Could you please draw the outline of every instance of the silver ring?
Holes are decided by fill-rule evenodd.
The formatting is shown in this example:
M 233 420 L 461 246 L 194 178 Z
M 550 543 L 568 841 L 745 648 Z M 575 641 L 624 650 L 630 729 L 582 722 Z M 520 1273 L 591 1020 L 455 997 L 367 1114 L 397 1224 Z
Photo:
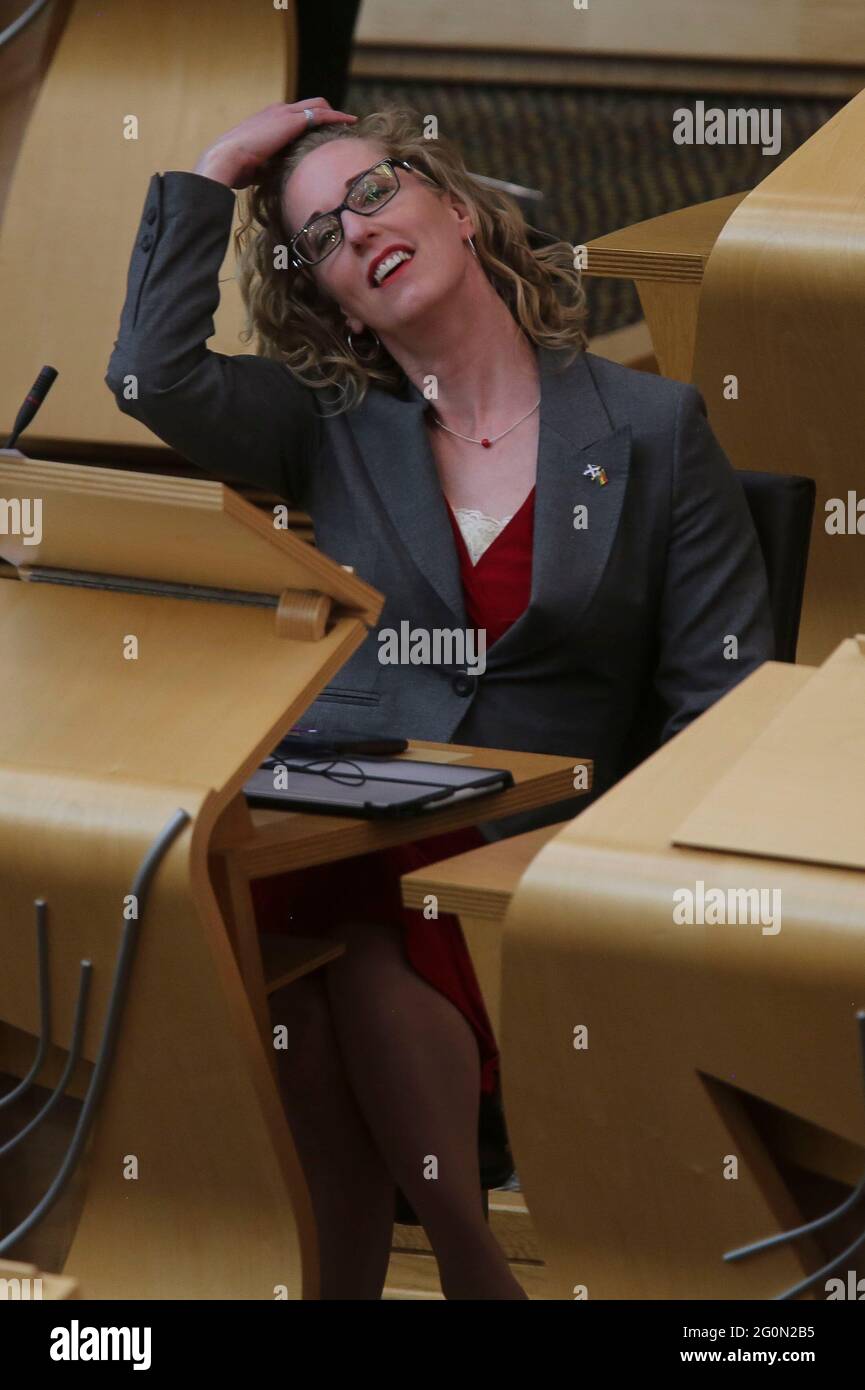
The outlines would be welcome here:
M 313 127 L 315 120 L 315 111 L 311 108 L 304 108 L 303 114 L 305 115 L 307 122 L 308 128 Z

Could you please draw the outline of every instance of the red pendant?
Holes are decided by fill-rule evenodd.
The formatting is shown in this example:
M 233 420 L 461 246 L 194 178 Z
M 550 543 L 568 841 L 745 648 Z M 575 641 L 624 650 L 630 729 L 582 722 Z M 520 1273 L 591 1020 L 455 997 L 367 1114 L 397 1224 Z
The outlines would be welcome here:
M 487 448 L 491 447 L 491 441 L 487 438 L 482 438 L 480 441 L 483 447 Z

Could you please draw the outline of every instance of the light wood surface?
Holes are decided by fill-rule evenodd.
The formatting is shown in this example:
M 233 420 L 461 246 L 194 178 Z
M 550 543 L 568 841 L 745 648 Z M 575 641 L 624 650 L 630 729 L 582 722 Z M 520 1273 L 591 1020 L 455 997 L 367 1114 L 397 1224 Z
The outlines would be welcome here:
M 864 89 L 752 190 L 726 222 L 708 261 L 702 287 L 694 380 L 704 393 L 714 430 L 736 467 L 800 474 L 817 479 L 817 496 L 799 643 L 799 660 L 818 665 L 847 635 L 865 630 L 865 569 L 862 534 L 829 535 L 825 529 L 827 501 L 865 495 L 861 452 L 865 423 L 865 402 L 861 382 L 861 327 L 865 289 L 865 186 L 862 179 L 862 150 L 865 139 L 865 93 Z M 738 379 L 738 400 L 724 399 L 724 380 L 731 372 Z
M 434 1301 L 443 1300 L 437 1265 L 432 1254 L 411 1253 L 397 1250 L 392 1254 L 388 1269 L 383 1299 L 390 1301 Z M 511 1273 L 522 1287 L 530 1300 L 544 1300 L 546 1296 L 542 1266 L 528 1262 L 513 1261 L 510 1266 Z
M 539 1248 L 523 1192 L 499 1189 L 488 1192 L 488 1226 L 509 1264 L 513 1275 L 523 1287 L 530 1298 L 543 1300 L 547 1297 Z M 394 1228 L 393 1251 L 383 1297 L 388 1300 L 428 1300 L 442 1297 L 437 1267 L 429 1240 L 421 1226 L 396 1224 Z
M 518 50 L 669 57 L 685 56 L 707 60 L 737 59 L 751 64 L 757 62 L 865 64 L 865 39 L 858 0 L 836 0 L 829 6 L 819 0 L 775 0 L 771 6 L 755 5 L 749 0 L 702 0 L 698 7 L 685 0 L 656 0 L 649 10 L 623 0 L 576 10 L 572 4 L 550 4 L 548 0 L 524 0 L 518 5 L 502 5 L 495 0 L 474 0 L 470 7 L 454 7 L 445 0 L 430 0 L 421 8 L 390 0 L 364 0 L 356 31 L 358 46 L 373 44 L 425 48 L 452 47 L 476 50 Z
M 93 1297 L 224 1297 L 226 1253 L 230 1251 L 234 1296 L 272 1298 L 274 1283 L 284 1283 L 299 1298 L 305 1273 L 313 1297 L 316 1285 L 315 1235 L 304 1182 L 249 1005 L 201 863 L 214 802 L 199 787 L 167 784 L 135 785 L 130 779 L 4 770 L 0 782 L 0 852 L 3 862 L 0 1007 L 3 1018 L 34 1037 L 39 1027 L 35 995 L 36 968 L 32 900 L 43 894 L 48 902 L 54 1039 L 68 1046 L 80 958 L 93 959 L 95 972 L 83 1052 L 92 1062 L 104 1016 L 125 895 L 140 857 L 176 806 L 185 809 L 195 820 L 163 862 L 146 911 L 126 1016 L 86 1165 L 87 1199 L 69 1251 L 68 1263 Z M 16 663 L 16 690 L 27 699 L 26 665 Z M 139 1161 L 138 1180 L 124 1179 L 125 1156 Z M 57 647 L 53 667 L 60 682 L 70 671 Z M 13 1071 L 15 1059 L 3 1056 L 2 1071 Z M 13 703 L 4 690 L 4 710 Z
M 636 369 L 657 373 L 659 369 L 647 323 L 643 319 L 610 332 L 593 336 L 589 342 L 589 350 L 594 354 Z
M 76 442 L 120 446 L 153 441 L 144 426 L 119 412 L 103 378 L 118 327 L 130 254 L 152 173 L 192 169 L 200 154 L 219 134 L 272 101 L 294 100 L 296 57 L 294 5 L 278 9 L 249 0 L 211 0 L 205 11 L 168 0 L 148 0 L 147 4 L 107 4 L 102 0 L 76 0 L 33 108 L 16 161 L 0 237 L 0 294 L 6 325 L 15 324 L 0 349 L 0 430 L 6 432 L 42 364 L 53 364 L 60 374 L 27 438 L 33 452 Z M 249 351 L 238 339 L 244 313 L 234 277 L 234 255 L 230 240 L 220 276 L 221 301 L 211 346 L 221 352 Z M 126 138 L 130 117 L 137 120 L 136 138 Z M 34 299 L 34 285 L 46 288 Z
M 665 284 L 654 281 L 636 281 L 636 286 L 647 322 L 651 325 L 652 341 L 661 374 L 676 380 L 688 382 L 692 379 L 700 288 L 694 284 Z
M 587 244 L 587 275 L 669 283 L 700 283 L 710 254 L 723 226 L 745 197 L 746 191 L 686 207 L 621 228 L 597 238 Z
M 322 965 L 344 950 L 339 940 L 296 942 L 291 938 L 262 939 L 257 928 L 250 884 L 253 879 L 323 863 L 337 863 L 351 856 L 477 824 L 573 797 L 575 767 L 585 766 L 589 791 L 593 764 L 582 759 L 412 740 L 403 760 L 426 760 L 511 770 L 514 788 L 457 804 L 456 808 L 386 821 L 248 808 L 241 797 L 228 804 L 210 836 L 211 874 L 220 907 L 265 1045 L 271 1028 L 266 997 L 285 982 Z M 462 924 L 481 988 L 495 1029 L 500 989 L 500 930 L 493 934 L 466 918 Z
M 73 0 L 54 0 L 10 42 L 0 49 L 0 225 L 15 163 L 23 136 L 57 40 L 62 32 Z M 22 7 L 18 0 L 0 0 L 0 30 L 22 15 Z
M 226 759 L 237 754 L 237 763 L 223 786 L 229 796 L 239 789 L 292 724 L 285 697 L 287 689 L 295 715 L 301 713 L 316 696 L 322 671 L 327 679 L 337 672 L 367 634 L 357 619 L 342 618 L 320 644 L 293 643 L 275 634 L 273 611 L 100 592 L 98 606 L 88 590 L 22 583 L 2 585 L 2 641 L 6 660 L 23 666 L 34 649 L 48 650 L 57 643 L 66 674 L 62 691 L 52 682 L 27 681 L 28 700 L 11 700 L 4 710 L 3 746 L 11 754 L 25 743 L 35 724 L 40 735 L 29 766 L 45 779 L 46 789 L 65 778 L 86 775 L 102 759 L 114 780 L 134 776 L 140 767 L 142 724 L 148 729 L 147 781 L 177 781 L 179 766 L 193 785 L 208 786 L 216 744 Z M 254 693 L 263 715 L 252 741 L 250 736 L 251 670 L 260 677 Z M 125 661 L 122 647 L 128 634 L 139 639 L 139 660 Z M 202 717 L 201 699 L 205 697 L 212 723 Z M 76 740 L 70 740 L 70 728 L 77 720 L 80 729 Z M 195 643 L 185 637 L 187 623 L 196 631 Z M 104 712 L 117 709 L 116 717 L 103 718 Z
M 676 845 L 787 859 L 865 871 L 865 637 L 844 642 L 803 687 L 673 832 Z
M 460 802 L 451 810 L 432 811 L 393 820 L 371 820 L 264 809 L 252 809 L 250 837 L 232 830 L 215 836 L 212 850 L 230 849 L 242 861 L 250 878 L 265 877 L 295 868 L 329 862 L 487 821 L 491 821 L 580 795 L 574 788 L 575 769 L 586 768 L 589 791 L 593 763 L 577 754 L 569 757 L 411 740 L 409 752 L 415 756 L 458 758 L 466 766 L 510 769 L 514 779 L 514 787 L 478 799 Z
M 80 1297 L 79 1285 L 73 1278 L 48 1274 L 41 1270 L 36 1265 L 0 1259 L 0 1301 L 73 1300 Z
M 343 942 L 330 939 L 326 944 L 316 938 L 310 939 L 263 933 L 259 936 L 267 995 L 272 994 L 287 985 L 344 954 L 345 946 Z
M 723 1251 L 799 1223 L 795 1192 L 781 1177 L 772 1128 L 755 1124 L 753 1103 L 767 1102 L 807 1135 L 797 1146 L 825 1171 L 862 1172 L 865 1136 L 854 1014 L 865 1002 L 865 901 L 862 873 L 671 847 L 670 837 L 681 820 L 812 678 L 809 668 L 765 664 L 549 841 L 522 876 L 504 926 L 501 1042 L 504 1101 L 513 1151 L 544 1258 L 550 1297 L 573 1299 L 575 1285 L 587 1285 L 590 1298 L 768 1298 L 823 1262 L 815 1243 L 781 1248 L 735 1266 L 722 1263 Z M 781 891 L 783 930 L 766 936 L 757 924 L 674 925 L 672 894 L 699 881 L 728 890 L 746 886 Z M 574 1029 L 588 1028 L 588 1047 L 574 1048 Z M 739 1161 L 737 1180 L 722 1176 L 730 1155 Z M 818 727 L 811 736 L 817 746 L 826 734 Z
M 682 381 L 692 381 L 702 279 L 711 251 L 724 225 L 746 195 L 737 193 L 665 214 L 604 235 L 588 243 L 586 275 L 634 279 L 660 371 L 663 375 Z
M 577 87 L 581 90 L 597 88 L 682 93 L 682 100 L 693 100 L 693 92 L 718 93 L 717 105 L 725 105 L 729 92 L 751 94 L 751 99 L 765 102 L 767 95 L 841 100 L 857 94 L 865 82 L 865 69 L 861 64 L 830 66 L 804 63 L 756 65 L 747 62 L 611 55 L 578 52 L 444 48 L 411 45 L 396 47 L 385 41 L 354 46 L 349 75 L 360 80 L 455 82 L 466 84 L 504 84 Z
M 520 876 L 547 842 L 561 831 L 562 825 L 556 824 L 505 839 L 408 873 L 401 877 L 402 898 L 405 905 L 414 908 L 422 908 L 426 894 L 436 893 L 440 910 L 470 916 L 479 921 L 502 923 Z
M 287 590 L 303 591 L 310 585 L 371 626 L 378 619 L 383 601 L 373 588 L 285 530 L 276 528 L 265 514 L 222 484 L 208 480 L 159 477 L 145 473 L 15 458 L 0 451 L 0 497 L 37 500 L 41 505 L 41 542 L 35 545 L 16 535 L 0 535 L 0 556 L 27 574 L 34 567 L 65 569 L 265 594 L 278 598 Z M 286 627 L 276 611 L 267 619 L 276 628 Z
M 542 1263 L 537 1242 L 524 1196 L 520 1191 L 493 1189 L 488 1192 L 488 1221 L 489 1227 L 509 1262 L 538 1265 Z M 396 1223 L 394 1230 L 393 1248 L 400 1251 L 432 1255 L 432 1246 L 422 1226 Z
M 804 475 L 816 479 L 817 494 L 798 644 L 798 660 L 818 664 L 850 633 L 865 628 L 865 574 L 856 506 L 863 496 L 859 455 L 865 420 L 859 381 L 860 267 L 865 251 L 860 153 L 865 129 L 865 90 L 861 90 L 843 109 L 746 195 L 735 195 L 618 230 L 589 244 L 587 274 L 620 275 L 635 279 L 662 373 L 695 383 L 703 393 L 713 429 L 736 468 Z M 851 495 L 853 518 L 840 535 L 827 531 L 827 507 L 838 501 L 849 514 Z
M 318 1294 L 317 1242 L 306 1184 L 273 1078 L 256 997 L 247 992 L 208 872 L 211 831 L 250 773 L 367 634 L 361 617 L 341 617 L 318 643 L 278 636 L 272 609 L 13 581 L 0 586 L 0 705 L 0 880 L 0 1073 L 25 1074 L 38 1028 L 33 901 L 42 896 L 48 903 L 53 1043 L 69 1047 L 80 959 L 95 963 L 82 1058 L 93 1063 L 105 1015 L 125 897 L 143 853 L 178 807 L 192 819 L 160 865 L 143 918 L 129 1000 L 111 1075 L 84 1165 L 86 1197 L 68 1244 L 67 1264 L 92 1298 L 267 1298 L 283 1285 L 291 1298 Z M 185 484 L 161 480 L 165 534 L 189 525 L 193 553 L 216 517 L 252 536 L 268 555 L 273 544 L 244 509 L 190 508 Z M 114 492 L 110 519 L 120 537 L 135 535 L 141 497 Z M 220 581 L 230 589 L 246 569 L 249 548 L 223 535 Z M 324 562 L 336 587 L 356 582 L 318 554 L 304 570 L 295 544 L 296 579 L 309 589 Z M 79 554 L 90 564 L 92 534 L 82 513 Z M 124 644 L 132 634 L 139 640 L 137 660 L 124 661 Z M 63 466 L 57 466 L 50 486 L 62 492 Z M 71 479 L 68 515 L 75 511 L 77 479 Z M 64 508 L 58 505 L 52 531 L 62 532 Z M 132 1157 L 138 1161 L 137 1178 L 123 1174 Z

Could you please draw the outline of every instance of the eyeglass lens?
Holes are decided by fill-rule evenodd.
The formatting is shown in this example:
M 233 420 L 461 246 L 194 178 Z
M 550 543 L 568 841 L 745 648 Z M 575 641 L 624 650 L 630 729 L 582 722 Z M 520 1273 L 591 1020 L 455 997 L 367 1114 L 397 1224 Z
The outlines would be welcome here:
M 366 216 L 377 210 L 393 197 L 399 186 L 396 174 L 390 165 L 382 163 L 367 171 L 352 185 L 346 196 L 346 205 L 352 210 Z M 335 214 L 326 214 L 315 219 L 300 235 L 295 244 L 296 251 L 304 261 L 315 264 L 327 255 L 341 242 L 343 234 L 340 218 Z

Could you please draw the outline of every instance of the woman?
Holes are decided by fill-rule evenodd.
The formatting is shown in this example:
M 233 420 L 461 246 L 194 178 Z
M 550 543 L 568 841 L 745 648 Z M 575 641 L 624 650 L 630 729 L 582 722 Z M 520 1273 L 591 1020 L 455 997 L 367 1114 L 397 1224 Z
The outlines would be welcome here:
M 740 487 L 707 422 L 695 388 L 621 367 L 586 353 L 584 297 L 567 243 L 532 250 L 517 206 L 473 180 L 448 140 L 426 140 L 411 113 L 390 110 L 358 120 L 318 99 L 268 107 L 225 134 L 203 153 L 194 171 L 153 176 L 133 256 L 120 331 L 106 379 L 121 406 L 196 464 L 223 477 L 260 484 L 312 513 L 318 547 L 387 595 L 380 624 L 300 721 L 314 726 L 593 758 L 593 796 L 606 789 L 658 740 L 668 739 L 774 651 L 762 558 Z M 476 1146 L 479 1085 L 490 1086 L 496 1049 L 457 926 L 400 913 L 398 871 L 472 843 L 575 815 L 589 800 L 582 795 L 539 814 L 484 826 L 482 836 L 454 837 L 295 878 L 281 909 L 307 930 L 317 914 L 349 941 L 347 953 L 326 971 L 291 988 L 285 1015 L 294 1060 L 284 1079 L 286 1106 L 311 1189 L 320 1234 L 323 1297 L 379 1298 L 389 1257 L 395 1182 L 408 1197 L 430 1237 L 447 1298 L 523 1298 L 482 1216 Z M 207 351 L 236 190 L 253 185 L 238 275 L 261 354 L 228 357 Z M 387 664 L 380 638 L 408 623 L 412 631 L 472 635 L 473 661 Z

